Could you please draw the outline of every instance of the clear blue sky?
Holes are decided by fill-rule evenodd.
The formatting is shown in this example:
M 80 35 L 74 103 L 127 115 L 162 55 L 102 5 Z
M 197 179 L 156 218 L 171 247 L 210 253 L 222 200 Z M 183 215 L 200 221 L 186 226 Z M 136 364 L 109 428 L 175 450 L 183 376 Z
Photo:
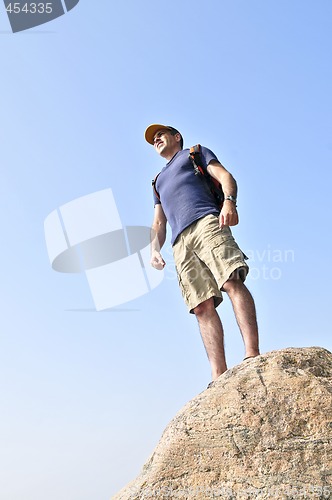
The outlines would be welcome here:
M 111 187 L 124 225 L 150 225 L 153 214 L 151 180 L 164 163 L 143 140 L 144 127 L 153 122 L 169 123 L 182 131 L 187 147 L 198 142 L 213 150 L 238 181 L 240 225 L 233 231 L 242 249 L 249 254 L 252 273 L 247 283 L 256 300 L 263 352 L 294 346 L 321 346 L 331 350 L 330 301 L 332 117 L 331 0 L 228 0 L 145 2 L 86 2 L 82 0 L 72 11 L 48 24 L 12 35 L 4 7 L 0 7 L 1 69 L 1 221 L 2 235 L 0 360 L 1 410 L 1 495 L 5 500 L 107 500 L 137 475 L 157 443 L 167 423 L 185 403 L 205 388 L 210 379 L 209 367 L 194 316 L 187 314 L 173 273 L 169 242 L 164 249 L 167 265 L 164 282 L 149 294 L 112 310 L 95 312 L 85 275 L 59 274 L 51 269 L 45 245 L 43 222 L 50 212 L 73 199 Z M 243 359 L 243 347 L 227 297 L 219 310 L 224 323 L 229 368 Z

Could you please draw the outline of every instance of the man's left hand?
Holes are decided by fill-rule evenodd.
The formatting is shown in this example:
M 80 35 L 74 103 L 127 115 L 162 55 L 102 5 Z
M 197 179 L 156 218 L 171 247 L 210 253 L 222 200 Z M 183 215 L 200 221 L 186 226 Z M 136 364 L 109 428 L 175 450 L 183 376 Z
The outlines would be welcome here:
M 219 216 L 219 227 L 221 228 L 224 226 L 234 226 L 238 224 L 239 220 L 239 219 L 235 203 L 233 201 L 229 200 L 225 200 L 223 204 L 223 206 Z

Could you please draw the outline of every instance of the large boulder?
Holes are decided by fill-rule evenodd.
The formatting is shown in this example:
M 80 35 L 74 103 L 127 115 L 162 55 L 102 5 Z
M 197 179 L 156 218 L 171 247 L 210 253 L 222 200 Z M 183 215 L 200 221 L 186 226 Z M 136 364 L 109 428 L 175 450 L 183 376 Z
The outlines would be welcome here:
M 151 498 L 191 498 L 256 499 L 332 498 L 332 356 L 329 351 L 318 347 L 305 348 L 289 348 L 268 353 L 244 362 L 221 375 L 212 386 L 190 401 L 175 417 L 166 428 L 158 445 L 139 476 L 115 496 L 113 500 L 129 500 Z

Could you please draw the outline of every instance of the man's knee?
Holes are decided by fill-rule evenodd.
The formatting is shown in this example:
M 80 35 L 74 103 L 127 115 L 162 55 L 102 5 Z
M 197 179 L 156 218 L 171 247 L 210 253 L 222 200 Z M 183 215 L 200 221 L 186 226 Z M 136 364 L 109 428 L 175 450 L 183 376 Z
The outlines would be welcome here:
M 214 299 L 215 298 L 211 297 L 198 305 L 193 309 L 193 313 L 198 317 L 199 317 L 211 312 L 213 310 L 215 310 Z
M 229 294 L 238 290 L 244 287 L 245 287 L 243 280 L 237 275 L 231 275 L 231 276 L 224 284 L 222 288 L 222 290 Z
M 222 290 L 228 293 L 228 290 L 232 291 L 233 290 L 245 286 L 244 283 L 247 273 L 247 268 L 241 266 L 233 271 L 233 272 L 229 277 L 227 281 L 223 284 Z

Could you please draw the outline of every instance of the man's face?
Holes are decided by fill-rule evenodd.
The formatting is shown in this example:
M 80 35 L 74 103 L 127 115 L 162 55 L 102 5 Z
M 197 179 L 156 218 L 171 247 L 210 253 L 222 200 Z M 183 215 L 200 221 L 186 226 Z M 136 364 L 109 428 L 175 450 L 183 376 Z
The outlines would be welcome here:
M 172 135 L 170 131 L 166 129 L 162 129 L 157 131 L 154 137 L 154 147 L 157 152 L 162 156 L 166 156 L 171 153 L 179 147 L 179 143 L 176 139 L 176 136 Z

